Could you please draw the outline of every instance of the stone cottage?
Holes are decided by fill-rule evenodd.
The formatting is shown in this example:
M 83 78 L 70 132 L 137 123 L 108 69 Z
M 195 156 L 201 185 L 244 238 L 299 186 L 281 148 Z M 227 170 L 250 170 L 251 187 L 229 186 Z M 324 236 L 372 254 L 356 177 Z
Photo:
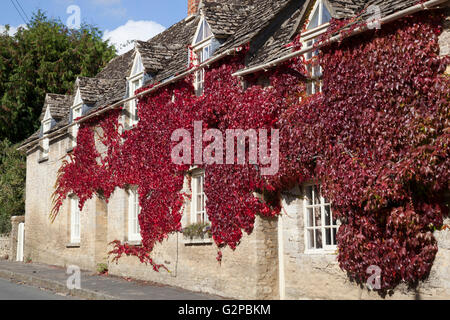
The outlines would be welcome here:
M 139 204 L 135 189 L 116 190 L 108 203 L 98 198 L 88 201 L 80 213 L 75 195 L 65 202 L 58 217 L 52 224 L 49 217 L 58 170 L 76 145 L 77 125 L 72 125 L 74 120 L 82 116 L 89 117 L 130 97 L 138 89 L 151 83 L 168 84 L 186 75 L 192 53 L 199 63 L 220 60 L 247 43 L 251 44 L 245 67 L 238 75 L 242 76 L 271 68 L 293 51 L 287 46 L 297 34 L 302 33 L 303 41 L 308 45 L 327 29 L 331 18 L 344 19 L 353 17 L 372 4 L 378 7 L 381 20 L 389 22 L 409 14 L 448 6 L 448 1 L 432 0 L 420 5 L 414 0 L 367 1 L 363 0 L 268 0 L 212 1 L 188 0 L 188 17 L 146 42 L 136 41 L 134 49 L 114 59 L 94 78 L 77 78 L 72 96 L 47 94 L 41 116 L 42 128 L 21 145 L 27 153 L 25 256 L 35 262 L 64 266 L 77 265 L 86 270 L 95 270 L 98 264 L 107 263 L 108 243 L 117 240 L 139 246 L 141 239 L 138 220 Z M 225 249 L 221 265 L 216 260 L 217 249 L 211 239 L 190 239 L 177 232 L 156 247 L 153 253 L 154 260 L 170 269 L 157 272 L 132 257 L 123 257 L 118 264 L 109 264 L 109 274 L 131 277 L 239 299 L 379 299 L 378 295 L 352 284 L 336 262 L 336 234 L 339 224 L 332 216 L 332 205 L 320 195 L 318 186 L 304 185 L 297 187 L 282 199 L 287 214 L 275 219 L 257 218 L 253 234 L 245 236 L 236 250 Z M 439 251 L 429 279 L 414 292 L 400 286 L 392 298 L 450 298 L 450 233 L 444 230 L 435 234 L 439 244 Z M 192 172 L 193 189 L 186 184 L 184 191 L 193 195 L 192 202 L 185 205 L 182 226 L 207 221 L 203 188 L 203 172 Z M 135 99 L 128 99 L 121 120 L 126 130 L 131 128 L 139 121 Z M 450 40 L 448 14 L 441 39 L 441 55 L 448 55 Z M 320 209 L 323 226 L 307 222 L 306 211 Z M 203 93 L 204 72 L 200 70 L 195 73 L 194 85 L 197 96 Z M 320 73 L 314 75 L 320 80 L 310 82 L 308 93 L 313 94 L 321 91 Z

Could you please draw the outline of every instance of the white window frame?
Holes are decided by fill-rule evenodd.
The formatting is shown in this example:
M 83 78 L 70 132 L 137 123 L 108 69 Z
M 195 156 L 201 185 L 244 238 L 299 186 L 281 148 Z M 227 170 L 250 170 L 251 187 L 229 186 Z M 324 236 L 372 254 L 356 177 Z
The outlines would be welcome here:
M 49 149 L 50 145 L 49 140 L 47 133 L 51 130 L 52 120 L 51 114 L 50 111 L 50 106 L 48 105 L 44 119 L 42 122 L 42 127 L 44 139 L 42 141 L 42 158 L 47 158 L 49 155 Z
M 340 225 L 340 221 L 336 219 L 336 224 L 333 224 L 333 215 L 331 203 L 327 201 L 319 194 L 320 204 L 314 204 L 314 195 L 315 187 L 318 187 L 320 192 L 320 186 L 313 183 L 308 183 L 303 185 L 302 189 L 303 195 L 304 230 L 304 242 L 305 248 L 304 252 L 307 254 L 328 254 L 335 253 L 337 249 L 337 246 L 334 240 L 333 233 L 333 229 L 336 229 L 336 235 Z M 315 220 L 314 209 L 316 208 L 320 208 L 321 220 L 320 226 L 315 226 Z M 316 230 L 320 231 L 322 241 L 322 248 L 316 248 Z M 325 225 L 325 213 L 326 207 L 329 207 L 330 217 L 330 225 Z M 313 226 L 309 225 L 308 209 L 313 209 Z M 331 245 L 326 245 L 326 229 L 330 229 Z M 311 206 L 308 202 L 307 193 L 307 188 L 312 188 L 312 193 Z M 313 240 L 314 248 L 309 248 L 309 242 L 310 238 L 309 231 L 313 230 Z
M 133 242 L 142 242 L 142 237 L 140 232 L 139 215 L 141 211 L 141 207 L 139 204 L 139 195 L 136 187 L 133 187 L 128 190 L 128 241 Z
M 210 223 L 206 210 L 206 200 L 207 200 L 204 188 L 205 174 L 203 171 L 192 173 L 191 186 L 191 193 L 192 191 L 191 197 L 190 216 L 190 220 L 191 224 L 202 223 Z M 198 210 L 198 196 L 200 196 L 203 202 L 203 209 Z M 199 179 L 202 183 L 201 182 L 202 189 L 199 193 L 198 185 Z M 202 217 L 201 221 L 199 221 L 198 217 L 199 213 Z
M 142 88 L 145 70 L 142 62 L 142 58 L 140 53 L 136 49 L 136 55 L 133 64 L 131 75 L 127 78 L 129 90 L 129 97 L 134 96 L 136 90 Z M 129 122 L 129 126 L 132 127 L 136 126 L 139 121 L 137 110 L 137 99 L 129 100 L 128 104 Z
M 71 211 L 70 218 L 71 216 L 70 233 L 70 240 L 71 244 L 80 244 L 81 240 L 81 212 L 79 208 L 79 199 L 76 197 L 71 197 L 70 200 L 71 207 Z
M 78 87 L 77 93 L 75 97 L 74 103 L 71 109 L 72 115 L 72 119 L 73 123 L 77 118 L 80 118 L 83 114 L 82 115 L 83 109 L 83 102 L 81 98 L 81 95 L 80 90 Z M 77 124 L 72 127 L 72 148 L 76 147 L 77 143 L 77 137 L 79 129 L 79 124 Z
M 311 22 L 317 10 L 319 10 L 318 21 L 318 25 L 314 28 L 308 30 L 304 33 L 308 35 L 303 37 L 302 36 L 302 41 L 303 47 L 308 47 L 312 45 L 317 41 L 317 37 L 322 33 L 319 31 L 329 24 L 328 22 L 323 22 L 323 9 L 326 8 L 329 13 L 331 12 L 323 0 L 317 0 L 308 18 L 308 27 Z M 311 95 L 322 92 L 322 81 L 320 80 L 322 75 L 322 71 L 323 71 L 321 66 L 314 66 L 309 63 L 306 67 L 311 76 L 311 82 L 307 84 L 307 90 L 308 95 Z M 304 54 L 305 61 L 308 61 L 319 55 L 318 49 Z M 308 88 L 310 85 L 310 91 Z
M 198 66 L 206 61 L 211 58 L 212 54 L 212 40 L 215 38 L 208 23 L 204 17 L 202 17 L 197 28 L 194 38 L 191 52 L 193 60 L 194 66 Z M 197 96 L 201 96 L 204 92 L 205 70 L 204 68 L 196 71 L 194 75 L 194 88 Z M 197 39 L 201 30 L 203 33 L 201 40 L 197 42 Z M 211 31 L 211 35 L 207 35 L 207 28 Z

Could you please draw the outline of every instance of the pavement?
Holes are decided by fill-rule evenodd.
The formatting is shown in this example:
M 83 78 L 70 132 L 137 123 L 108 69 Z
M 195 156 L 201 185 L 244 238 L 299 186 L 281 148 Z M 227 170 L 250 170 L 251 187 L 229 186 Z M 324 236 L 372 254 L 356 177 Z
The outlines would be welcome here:
M 8 280 L 12 283 L 39 288 L 64 296 L 93 300 L 219 300 L 224 298 L 217 296 L 195 292 L 150 282 L 134 280 L 111 276 L 98 275 L 90 271 L 81 271 L 80 289 L 69 289 L 67 285 L 67 281 L 70 275 L 66 274 L 66 269 L 61 267 L 32 263 L 13 262 L 5 260 L 0 260 L 0 278 Z M 0 284 L 0 301 L 3 296 L 7 296 L 8 291 L 13 292 L 16 287 L 12 286 L 7 286 L 3 280 Z M 21 300 L 27 300 L 27 294 L 25 289 L 23 298 L 17 297 Z M 45 300 L 50 299 L 44 292 L 41 297 Z M 17 296 L 16 292 L 13 296 Z

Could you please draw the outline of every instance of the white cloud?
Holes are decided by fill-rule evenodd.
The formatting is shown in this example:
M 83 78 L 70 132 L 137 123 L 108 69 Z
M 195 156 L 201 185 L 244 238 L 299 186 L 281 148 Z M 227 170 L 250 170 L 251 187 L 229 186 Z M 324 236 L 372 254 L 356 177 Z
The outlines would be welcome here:
M 134 44 L 130 41 L 137 40 L 146 41 L 148 40 L 157 34 L 165 30 L 165 27 L 153 21 L 138 21 L 130 20 L 124 25 L 120 26 L 112 31 L 108 30 L 105 31 L 103 39 L 105 40 L 109 39 L 111 43 L 115 45 L 118 50 L 118 54 L 122 54 L 132 49 Z
M 11 37 L 12 36 L 17 32 L 20 27 L 25 28 L 26 28 L 26 25 L 24 24 L 22 24 L 16 27 L 10 26 L 10 28 L 8 33 Z M 0 33 L 4 33 L 5 29 L 6 31 L 6 26 L 2 25 L 0 25 Z

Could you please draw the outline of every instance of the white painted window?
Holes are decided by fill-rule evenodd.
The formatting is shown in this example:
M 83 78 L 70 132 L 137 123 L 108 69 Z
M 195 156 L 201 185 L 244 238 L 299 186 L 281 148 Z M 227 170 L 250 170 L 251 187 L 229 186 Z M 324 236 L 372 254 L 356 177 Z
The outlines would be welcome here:
M 304 185 L 304 217 L 305 253 L 317 253 L 329 251 L 333 253 L 336 249 L 336 234 L 339 226 L 337 220 L 333 215 L 331 205 L 328 201 L 321 196 L 320 186 L 314 185 Z
M 205 176 L 203 172 L 192 176 L 191 186 L 192 190 L 191 215 L 191 223 L 208 223 L 209 221 L 206 211 L 206 197 L 204 191 L 204 180 Z
M 305 48 L 314 45 L 318 40 L 318 33 L 315 34 L 315 29 L 319 32 L 322 27 L 331 20 L 331 14 L 323 0 L 317 0 L 314 6 L 309 18 L 309 22 L 307 26 L 305 34 L 309 34 L 302 39 Z M 315 50 L 305 54 L 305 58 L 308 63 L 307 65 L 307 69 L 310 79 L 307 84 L 307 94 L 310 95 L 317 93 L 322 92 L 322 82 L 321 84 L 322 68 L 317 63 L 317 58 L 319 54 L 319 50 Z
M 140 232 L 139 216 L 141 209 L 139 202 L 139 195 L 136 188 L 130 188 L 128 196 L 128 241 L 141 241 L 142 239 Z
M 44 138 L 42 141 L 42 158 L 47 158 L 49 154 L 49 139 L 47 135 L 47 133 L 51 130 L 51 126 L 52 120 L 51 118 L 44 120 L 42 125 L 43 127 L 43 132 Z
M 79 202 L 78 198 L 74 197 L 72 197 L 71 199 L 70 197 L 71 209 L 71 215 L 70 236 L 70 240 L 72 244 L 79 244 L 80 242 L 81 236 L 81 232 L 80 215 Z
M 143 85 L 144 71 L 144 67 L 142 62 L 142 58 L 139 52 L 137 50 L 134 61 L 131 74 L 128 79 L 129 93 L 130 98 L 135 95 L 136 90 L 140 89 Z M 135 126 L 139 121 L 137 105 L 137 99 L 129 101 L 128 105 L 129 121 L 128 123 L 130 127 Z
M 211 51 L 212 47 L 212 40 L 214 36 L 206 20 L 203 17 L 200 22 L 195 36 L 192 50 L 193 54 L 194 66 L 200 65 L 211 57 L 212 53 Z M 202 95 L 204 91 L 205 69 L 200 69 L 195 73 L 194 82 L 194 86 L 197 96 Z
M 75 97 L 74 103 L 72 107 L 72 121 L 74 121 L 81 117 L 82 117 L 83 106 L 83 102 L 81 98 L 81 94 L 79 88 Z M 79 124 L 72 126 L 72 147 L 76 147 L 77 143 L 77 137 L 79 129 Z

